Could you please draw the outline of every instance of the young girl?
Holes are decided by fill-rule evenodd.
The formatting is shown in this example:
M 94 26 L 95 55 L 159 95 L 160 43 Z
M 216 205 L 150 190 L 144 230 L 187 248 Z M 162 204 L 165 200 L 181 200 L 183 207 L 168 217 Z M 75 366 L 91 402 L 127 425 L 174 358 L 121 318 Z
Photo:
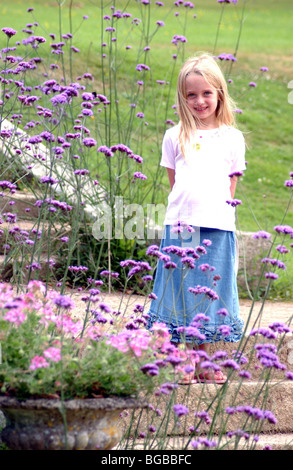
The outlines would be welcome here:
M 233 202 L 237 179 L 245 168 L 245 143 L 242 133 L 234 127 L 234 104 L 228 93 L 226 82 L 216 60 L 207 54 L 190 59 L 184 64 L 179 74 L 177 88 L 177 101 L 180 123 L 166 131 L 163 141 L 161 165 L 166 167 L 171 189 L 164 223 L 165 229 L 161 243 L 154 287 L 155 300 L 152 300 L 149 312 L 149 329 L 156 322 L 165 323 L 168 327 L 174 343 L 186 342 L 191 347 L 204 350 L 207 354 L 209 344 L 219 341 L 236 342 L 240 340 L 244 323 L 239 317 L 239 305 L 236 279 L 235 206 Z M 221 371 L 212 372 L 208 369 L 200 369 L 200 363 L 195 375 L 198 381 L 224 383 L 226 378 Z

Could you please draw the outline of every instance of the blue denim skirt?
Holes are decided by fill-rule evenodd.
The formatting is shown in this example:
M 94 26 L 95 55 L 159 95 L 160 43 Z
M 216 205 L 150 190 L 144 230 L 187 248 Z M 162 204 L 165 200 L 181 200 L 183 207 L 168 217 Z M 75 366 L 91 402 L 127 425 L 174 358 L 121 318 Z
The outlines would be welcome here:
M 236 241 L 234 232 L 198 227 L 193 227 L 193 233 L 186 229 L 183 233 L 173 233 L 170 226 L 166 226 L 160 247 L 153 291 L 155 299 L 151 301 L 148 322 L 148 326 L 150 330 L 155 322 L 165 323 L 168 327 L 173 342 L 177 343 L 185 341 L 197 344 L 219 342 L 217 341 L 236 342 L 241 339 L 244 323 L 239 316 L 239 304 L 236 275 Z

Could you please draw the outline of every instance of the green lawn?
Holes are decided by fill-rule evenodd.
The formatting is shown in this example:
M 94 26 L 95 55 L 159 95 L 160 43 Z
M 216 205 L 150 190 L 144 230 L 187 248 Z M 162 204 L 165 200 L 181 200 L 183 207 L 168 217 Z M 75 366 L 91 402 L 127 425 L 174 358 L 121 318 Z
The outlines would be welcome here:
M 270 230 L 282 221 L 290 192 L 283 185 L 293 167 L 292 163 L 293 125 L 293 105 L 288 104 L 288 82 L 293 79 L 292 59 L 293 55 L 292 26 L 293 9 L 291 0 L 271 0 L 239 1 L 237 5 L 226 4 L 215 51 L 215 39 L 222 7 L 216 0 L 197 0 L 193 10 L 181 7 L 168 13 L 173 1 L 164 1 L 165 7 L 152 6 L 152 13 L 148 20 L 147 8 L 134 0 L 113 1 L 116 8 L 131 13 L 135 17 L 143 19 L 144 26 L 129 27 L 129 22 L 120 23 L 116 46 L 117 50 L 115 69 L 115 92 L 123 109 L 120 116 L 120 131 L 111 131 L 115 144 L 119 136 L 124 138 L 143 155 L 145 164 L 144 170 L 149 176 L 149 185 L 160 174 L 156 188 L 156 201 L 165 203 L 168 192 L 167 176 L 157 170 L 160 157 L 160 146 L 167 118 L 176 120 L 172 106 L 174 102 L 176 77 L 180 64 L 176 65 L 172 81 L 168 87 L 154 89 L 139 102 L 143 107 L 148 123 L 147 131 L 137 126 L 130 137 L 126 131 L 130 122 L 128 106 L 133 94 L 130 77 L 137 63 L 145 60 L 146 54 L 138 55 L 136 47 L 142 36 L 138 35 L 138 28 L 146 28 L 149 20 L 150 28 L 144 32 L 145 37 L 151 38 L 157 20 L 162 20 L 165 24 L 151 40 L 151 72 L 153 81 L 171 76 L 172 61 L 171 57 L 175 50 L 170 40 L 174 34 L 186 35 L 188 41 L 184 50 L 184 58 L 198 51 L 204 50 L 217 53 L 237 53 L 237 59 L 228 75 L 234 82 L 229 85 L 232 94 L 243 113 L 238 115 L 239 128 L 245 132 L 248 147 L 247 152 L 248 170 L 239 185 L 236 196 L 244 202 L 238 211 L 240 228 L 244 230 Z M 103 82 L 109 93 L 114 94 L 113 82 L 109 83 L 112 63 L 102 78 L 101 69 L 101 31 L 105 28 L 101 24 L 101 7 L 105 5 L 103 13 L 109 13 L 110 2 L 84 0 L 73 3 L 71 14 L 72 30 L 68 15 L 70 2 L 64 2 L 62 9 L 62 33 L 72 31 L 74 35 L 73 44 L 83 52 L 73 56 L 73 69 L 74 77 L 85 71 L 90 71 L 95 77 L 94 89 L 98 92 L 103 92 Z M 37 21 L 39 25 L 37 34 L 47 36 L 52 32 L 59 33 L 59 7 L 56 1 L 33 0 L 27 4 L 19 0 L 11 0 L 10 4 L 0 5 L 1 27 L 10 26 L 19 31 L 28 23 Z M 245 3 L 245 9 L 242 34 L 236 51 L 242 7 Z M 292 205 L 284 222 L 293 226 Z M 89 165 L 94 173 L 96 162 L 92 160 Z M 268 67 L 270 72 L 259 72 L 262 66 Z M 29 6 L 34 8 L 33 16 L 26 11 Z M 130 44 L 133 48 L 125 53 L 125 44 Z M 187 25 L 183 27 L 185 14 L 189 15 Z M 256 88 L 248 87 L 251 81 L 258 83 Z M 89 17 L 81 26 L 83 14 Z M 229 64 L 225 62 L 224 66 L 227 73 Z M 4 37 L 0 43 L 4 47 Z M 178 10 L 179 16 L 173 15 Z

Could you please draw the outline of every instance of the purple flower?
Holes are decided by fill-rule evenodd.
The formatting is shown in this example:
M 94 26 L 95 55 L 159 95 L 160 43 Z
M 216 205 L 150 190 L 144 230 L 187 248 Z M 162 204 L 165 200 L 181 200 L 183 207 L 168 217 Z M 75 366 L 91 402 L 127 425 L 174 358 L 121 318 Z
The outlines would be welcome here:
M 270 279 L 276 280 L 279 277 L 278 274 L 271 272 L 267 272 L 269 273 L 265 273 L 265 278 Z
M 31 136 L 28 140 L 28 143 L 34 144 L 34 145 L 39 143 L 42 142 L 42 138 L 40 136 L 36 135 L 35 136 Z
M 236 171 L 228 175 L 230 178 L 235 177 L 233 176 L 239 177 L 243 175 L 243 172 L 241 171 Z
M 196 249 L 197 252 L 203 255 L 206 254 L 207 254 L 207 253 L 206 249 L 202 246 L 197 246 Z
M 203 264 L 201 264 L 198 268 L 203 272 L 205 272 L 209 270 L 210 268 L 209 264 L 205 263 Z
M 182 43 L 187 43 L 187 40 L 185 36 L 179 35 L 174 35 L 171 42 L 172 43 L 176 45 L 181 42 Z
M 173 269 L 177 268 L 177 266 L 175 262 L 168 261 L 164 264 L 164 268 L 169 269 Z
M 150 67 L 144 64 L 137 64 L 136 69 L 137 71 L 148 70 L 146 71 L 150 70 Z
M 273 322 L 273 323 L 269 325 L 269 328 L 279 333 L 290 333 L 291 331 L 289 327 L 285 324 L 281 322 Z
M 100 146 L 97 150 L 97 152 L 103 153 L 105 156 L 109 157 L 113 157 L 114 155 L 112 151 L 106 146 Z
M 158 256 L 160 255 L 159 248 L 157 245 L 152 245 L 150 246 L 149 246 L 146 252 L 147 255 L 152 256 Z
M 228 315 L 228 311 L 224 308 L 219 309 L 216 313 L 217 313 L 217 314 L 222 316 L 226 316 Z
M 106 313 L 111 313 L 112 311 L 112 310 L 106 303 L 102 302 L 99 304 L 99 308 Z M 96 292 L 92 292 L 92 295 L 97 295 L 97 290 L 93 290 Z
M 223 367 L 229 368 L 233 368 L 235 370 L 239 370 L 240 368 L 240 367 L 237 363 L 237 362 L 231 359 L 227 359 L 227 360 L 222 362 L 221 365 Z
M 264 264 L 272 264 L 270 265 L 275 266 L 280 269 L 286 270 L 286 268 L 285 264 L 281 261 L 277 259 L 271 258 L 266 258 L 268 257 L 264 258 L 260 261 Z
M 166 24 L 162 21 L 156 21 L 156 24 L 160 27 L 166 26 L 164 25 Z
M 203 322 L 212 320 L 209 318 L 211 317 L 209 317 L 203 313 L 197 313 L 193 319 L 191 324 L 194 324 L 196 322 Z
M 220 60 L 226 60 L 237 61 L 237 58 L 231 54 L 230 54 L 223 53 L 218 56 L 219 61 Z
M 53 301 L 57 306 L 62 308 L 69 309 L 74 307 L 74 302 L 69 297 L 62 295 L 58 295 Z
M 288 234 L 292 235 L 293 233 L 293 228 L 287 225 L 278 225 L 274 227 L 274 230 L 278 233 Z
M 188 290 L 196 295 L 198 295 L 202 294 L 208 297 L 211 301 L 217 300 L 219 299 L 218 295 L 211 289 L 207 287 L 198 285 L 194 288 L 190 287 Z
M 284 183 L 285 187 L 293 187 L 293 180 L 286 180 Z
M 103 276 L 110 276 L 114 278 L 118 278 L 119 277 L 119 273 L 115 272 L 113 272 L 106 270 L 104 270 L 100 272 L 100 275 Z
M 217 443 L 206 438 L 199 437 L 197 440 L 191 441 L 190 445 L 191 444 L 193 448 L 197 449 L 200 444 L 201 444 L 208 448 L 216 447 L 217 445 Z
M 44 131 L 40 133 L 40 137 L 44 140 L 48 142 L 54 142 L 55 140 L 55 136 L 51 133 L 48 131 Z
M 250 372 L 246 370 L 243 370 L 239 372 L 238 375 L 238 376 L 242 378 L 251 379 L 252 376 Z
M 44 176 L 40 178 L 40 183 L 47 183 L 53 185 L 58 183 L 60 181 L 58 180 L 57 180 L 52 177 L 46 176 Z
M 199 411 L 201 412 L 196 412 L 194 415 L 200 418 L 200 419 L 205 421 L 207 425 L 208 424 L 211 424 L 211 419 L 208 413 L 209 412 L 203 411 Z
M 206 337 L 205 335 L 200 333 L 200 332 L 197 327 L 192 326 L 189 326 L 185 327 L 180 327 L 176 329 L 179 333 L 182 333 L 188 336 L 195 338 L 197 338 L 203 341 L 207 338 Z
M 177 416 L 181 416 L 185 415 L 189 413 L 189 409 L 185 406 L 181 404 L 176 404 L 173 406 L 173 410 L 176 415 Z
M 256 232 L 252 237 L 252 238 L 257 239 L 262 238 L 267 239 L 271 238 L 271 234 L 265 231 L 261 231 L 263 230 Z
M 233 206 L 231 207 L 236 207 L 237 205 L 241 205 L 242 203 L 242 201 L 238 199 L 235 199 L 231 200 L 227 200 L 226 202 L 227 204 Z
M 189 257 L 183 257 L 181 260 L 182 263 L 191 269 L 194 269 L 195 268 L 194 259 L 195 258 Z
M 62 93 L 57 95 L 52 98 L 51 97 L 51 101 L 53 105 L 54 106 L 58 106 L 56 105 L 67 103 L 69 99 L 68 95 L 66 93 Z
M 159 374 L 159 368 L 156 364 L 152 363 L 148 363 L 144 365 L 140 368 L 141 371 L 147 375 L 154 376 Z
M 81 76 L 85 79 L 88 79 L 92 81 L 93 79 L 93 78 L 92 74 L 87 72 L 88 73 L 85 73 Z
M 92 138 L 88 137 L 83 139 L 83 145 L 87 147 L 92 147 L 98 144 L 97 143 L 93 138 Z
M 87 116 L 93 116 L 93 111 L 90 109 L 83 109 L 82 111 L 82 115 Z
M 231 329 L 229 325 L 221 325 L 218 329 L 222 335 L 223 336 L 225 337 L 230 335 L 231 331 Z
M 69 271 L 76 272 L 83 272 L 88 270 L 89 269 L 85 266 L 69 266 L 68 269 Z
M 249 85 L 251 87 L 255 87 L 258 85 L 254 82 L 250 82 Z
M 133 174 L 134 178 L 139 179 L 146 180 L 147 178 L 148 177 L 140 172 L 136 172 Z
M 74 173 L 76 175 L 85 175 L 89 174 L 89 170 L 85 169 L 77 169 L 79 170 L 75 170 Z
M 251 330 L 250 334 L 248 335 L 253 336 L 260 334 L 267 338 L 271 339 L 275 339 L 276 337 L 275 333 L 274 333 L 268 329 L 264 327 L 260 328 Z
M 17 31 L 13 29 L 8 27 L 4 27 L 3 29 L 2 27 L 2 31 L 6 34 L 8 38 L 10 38 L 16 34 L 17 32 Z
M 288 372 L 287 371 L 285 375 L 289 380 L 293 380 L 293 372 L 289 371 Z

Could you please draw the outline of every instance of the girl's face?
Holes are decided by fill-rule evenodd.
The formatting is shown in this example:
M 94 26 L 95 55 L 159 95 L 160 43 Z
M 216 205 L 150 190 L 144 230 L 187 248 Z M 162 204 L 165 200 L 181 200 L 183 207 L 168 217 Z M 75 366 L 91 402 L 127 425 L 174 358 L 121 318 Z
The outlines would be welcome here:
M 216 89 L 206 81 L 204 77 L 196 73 L 192 73 L 186 77 L 186 97 L 188 106 L 193 116 L 198 119 L 203 123 L 198 128 L 211 129 L 217 127 L 216 111 L 218 104 L 218 93 Z

